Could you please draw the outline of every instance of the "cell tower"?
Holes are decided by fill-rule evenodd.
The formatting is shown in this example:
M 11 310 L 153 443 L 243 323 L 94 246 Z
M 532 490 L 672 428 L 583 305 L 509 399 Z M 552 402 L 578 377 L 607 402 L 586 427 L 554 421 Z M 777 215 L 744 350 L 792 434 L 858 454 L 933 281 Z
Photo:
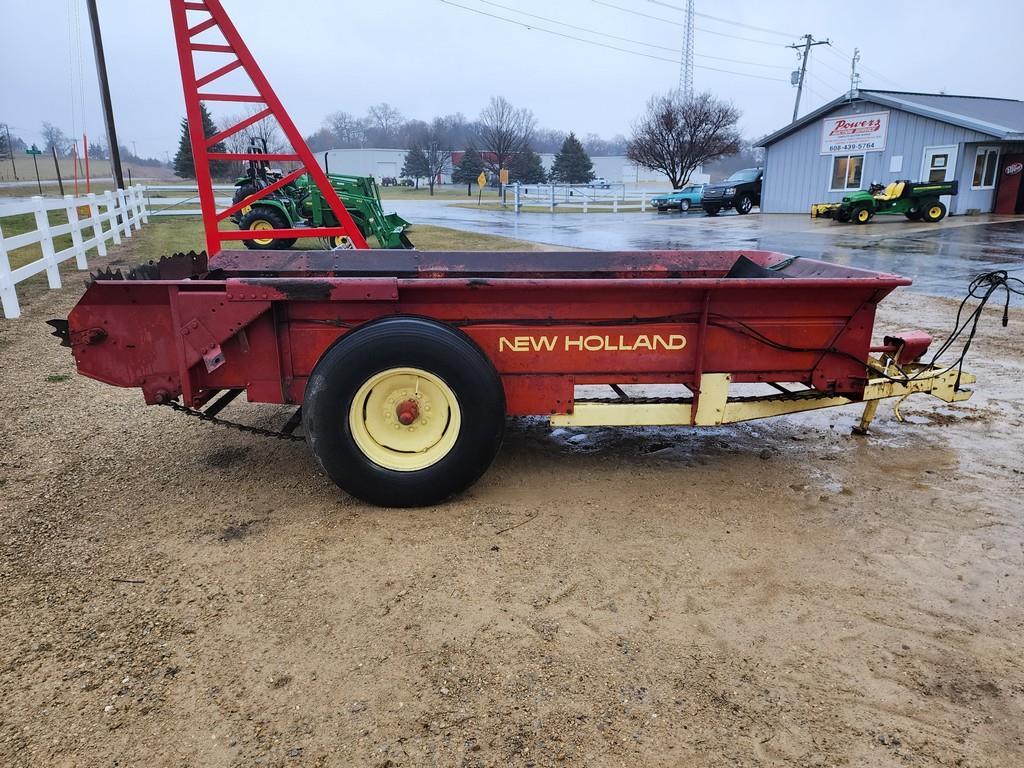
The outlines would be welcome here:
M 686 0 L 685 12 L 686 16 L 681 54 L 679 84 L 679 91 L 684 101 L 689 101 L 693 95 L 694 23 L 694 0 Z

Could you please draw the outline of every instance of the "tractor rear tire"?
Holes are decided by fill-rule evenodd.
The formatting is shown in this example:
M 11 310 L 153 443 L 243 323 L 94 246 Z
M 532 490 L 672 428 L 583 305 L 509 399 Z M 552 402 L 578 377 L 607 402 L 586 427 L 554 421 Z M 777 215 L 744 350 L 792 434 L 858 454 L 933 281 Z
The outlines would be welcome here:
M 873 211 L 867 206 L 862 205 L 855 208 L 851 211 L 851 220 L 858 224 L 867 224 L 873 217 Z
M 904 212 L 904 214 L 907 219 L 911 221 L 920 221 L 922 218 L 922 214 L 920 210 L 916 209 Z
M 276 229 L 288 229 L 290 225 L 278 210 L 269 206 L 263 205 L 254 207 L 242 217 L 239 226 L 243 230 Z M 244 245 L 248 248 L 255 250 L 278 250 L 291 248 L 297 240 L 293 238 L 280 238 L 272 239 L 266 238 L 262 239 L 243 240 Z
M 923 205 L 920 209 L 922 220 L 929 223 L 935 223 L 942 220 L 946 215 L 947 211 L 946 206 L 940 201 L 936 200 Z
M 391 507 L 410 507 L 436 504 L 470 486 L 488 469 L 500 447 L 504 433 L 506 409 L 504 388 L 492 363 L 470 338 L 457 329 L 425 318 L 400 316 L 372 321 L 344 335 L 317 363 L 308 381 L 303 404 L 303 426 L 309 446 L 327 475 L 346 492 L 369 503 Z

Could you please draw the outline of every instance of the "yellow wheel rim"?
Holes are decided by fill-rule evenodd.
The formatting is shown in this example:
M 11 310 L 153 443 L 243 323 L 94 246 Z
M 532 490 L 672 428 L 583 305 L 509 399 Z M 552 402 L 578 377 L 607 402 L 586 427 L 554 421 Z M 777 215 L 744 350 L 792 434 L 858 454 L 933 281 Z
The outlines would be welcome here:
M 409 472 L 424 469 L 443 459 L 454 447 L 461 428 L 461 410 L 454 392 L 440 377 L 419 368 L 392 368 L 374 375 L 361 386 L 353 399 L 349 413 L 349 428 L 359 450 L 376 464 L 390 470 Z
M 249 227 L 251 231 L 261 231 L 275 229 L 271 222 L 264 220 L 254 220 Z M 260 245 L 268 245 L 273 242 L 273 238 L 254 238 L 252 241 Z
M 935 219 L 939 218 L 941 216 L 942 212 L 941 208 L 937 206 L 932 206 L 929 210 L 929 217 Z
M 869 218 L 870 215 L 868 210 L 864 209 L 860 209 L 862 210 L 858 211 L 857 217 L 860 222 L 866 222 Z

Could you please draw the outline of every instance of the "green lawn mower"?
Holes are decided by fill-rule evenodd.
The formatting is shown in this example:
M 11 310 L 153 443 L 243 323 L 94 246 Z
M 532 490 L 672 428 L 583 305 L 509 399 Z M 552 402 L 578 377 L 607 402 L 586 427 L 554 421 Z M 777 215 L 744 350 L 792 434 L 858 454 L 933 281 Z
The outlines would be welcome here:
M 337 227 L 338 222 L 319 189 L 306 173 L 295 180 L 246 207 L 231 217 L 240 229 L 255 231 L 303 227 Z M 375 236 L 381 247 L 391 249 L 410 249 L 414 247 L 405 232 L 412 225 L 396 214 L 384 214 L 378 188 L 373 178 L 329 173 L 328 180 L 365 238 Z M 283 173 L 270 168 L 268 161 L 250 160 L 246 175 L 235 181 L 236 191 L 233 198 L 235 203 L 280 179 Z M 295 239 L 254 237 L 243 241 L 247 248 L 259 250 L 289 249 L 294 245 Z M 348 247 L 347 237 L 323 238 L 326 248 Z M 253 153 L 266 153 L 266 147 L 256 145 L 248 150 Z
M 837 221 L 865 224 L 877 214 L 902 214 L 910 221 L 938 222 L 946 216 L 948 210 L 939 197 L 947 195 L 956 195 L 958 191 L 958 181 L 921 183 L 901 180 L 884 187 L 875 183 L 867 190 L 859 190 L 847 196 L 839 203 L 819 203 L 811 206 L 811 217 L 831 218 Z

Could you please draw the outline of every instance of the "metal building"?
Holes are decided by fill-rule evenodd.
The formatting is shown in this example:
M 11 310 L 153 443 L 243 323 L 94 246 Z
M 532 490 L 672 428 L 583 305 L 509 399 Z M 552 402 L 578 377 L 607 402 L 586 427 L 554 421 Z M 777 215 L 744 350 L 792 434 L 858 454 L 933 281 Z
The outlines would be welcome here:
M 765 169 L 761 211 L 770 213 L 806 213 L 814 202 L 837 202 L 852 190 L 866 188 L 873 182 L 959 180 L 959 194 L 945 201 L 951 215 L 972 212 L 1018 213 L 1024 211 L 1024 187 L 1021 183 L 1024 154 L 1024 102 L 1010 99 L 868 90 L 861 90 L 842 96 L 764 138 L 759 144 L 765 148 Z

